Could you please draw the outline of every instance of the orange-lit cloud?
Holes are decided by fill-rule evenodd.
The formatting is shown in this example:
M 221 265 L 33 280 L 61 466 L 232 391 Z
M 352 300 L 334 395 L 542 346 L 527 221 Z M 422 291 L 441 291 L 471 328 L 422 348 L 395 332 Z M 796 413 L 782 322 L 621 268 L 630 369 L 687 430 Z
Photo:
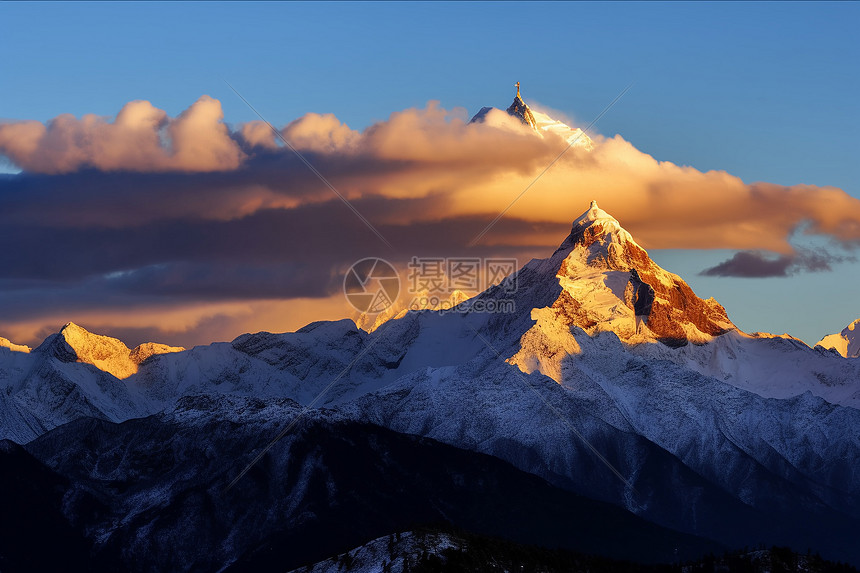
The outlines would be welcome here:
M 331 199 L 333 195 L 279 140 L 265 122 L 250 122 L 229 133 L 218 101 L 205 95 L 174 120 L 145 101 L 127 103 L 113 122 L 91 115 L 79 119 L 60 115 L 46 126 L 38 122 L 0 123 L 0 151 L 27 172 L 59 174 L 92 167 L 107 172 L 121 170 L 152 174 L 178 171 L 234 173 L 229 177 L 153 181 L 149 189 L 112 198 L 115 217 L 89 203 L 105 203 L 93 188 L 76 194 L 56 192 L 30 215 L 42 221 L 52 218 L 76 224 L 99 217 L 109 224 L 125 226 L 180 216 L 229 220 L 265 209 L 290 208 Z M 538 222 L 568 223 L 593 198 L 625 224 L 646 247 L 762 249 L 788 254 L 792 249 L 787 239 L 800 224 L 808 223 L 807 232 L 828 235 L 841 242 L 860 239 L 860 201 L 836 188 L 801 185 L 787 187 L 765 183 L 748 184 L 723 171 L 704 172 L 652 158 L 618 135 L 608 139 L 597 137 L 593 151 L 573 147 L 508 211 L 511 217 Z M 493 123 L 469 125 L 465 110 L 445 110 L 432 101 L 426 108 L 400 111 L 360 132 L 349 128 L 331 114 L 307 114 L 284 127 L 280 133 L 313 163 L 343 195 L 353 200 L 429 198 L 433 201 L 383 208 L 366 216 L 379 224 L 407 224 L 462 216 L 491 218 L 506 208 L 567 145 L 557 135 L 539 138 L 499 110 Z M 516 239 L 538 245 L 550 239 L 537 227 L 533 236 Z M 513 238 L 489 234 L 486 241 L 507 244 Z M 170 187 L 169 197 L 159 190 Z
M 0 152 L 25 171 L 17 176 L 0 179 L 0 220 L 0 336 L 28 333 L 20 342 L 32 343 L 35 332 L 73 320 L 91 326 L 167 333 L 166 342 L 188 346 L 205 338 L 229 339 L 246 329 L 277 329 L 268 318 L 276 317 L 293 328 L 282 301 L 333 300 L 339 296 L 339 273 L 363 256 L 382 256 L 399 265 L 413 256 L 500 255 L 527 258 L 549 254 L 564 238 L 571 222 L 595 198 L 648 248 L 723 248 L 776 253 L 785 264 L 777 274 L 812 268 L 791 245 L 798 232 L 820 235 L 836 244 L 853 245 L 860 241 L 860 201 L 837 188 L 748 183 L 723 171 L 709 171 L 658 161 L 621 137 L 595 137 L 593 150 L 572 147 L 535 183 L 535 179 L 568 145 L 559 135 L 540 137 L 499 110 L 485 124 L 468 124 L 466 110 L 447 110 L 432 102 L 426 108 L 403 110 L 359 132 L 330 114 L 308 114 L 279 129 L 281 134 L 395 246 L 389 250 L 262 121 L 227 129 L 218 100 L 204 96 L 175 119 L 143 100 L 126 104 L 113 121 L 95 116 L 59 116 L 47 124 L 27 121 L 0 124 Z M 496 215 L 511 206 L 504 217 L 474 248 L 467 245 Z M 720 267 L 723 274 L 749 273 L 750 256 Z M 192 317 L 174 309 L 206 309 Z
M 46 125 L 33 120 L 0 124 L 0 151 L 25 171 L 51 174 L 66 173 L 88 168 L 110 171 L 219 171 L 235 169 L 240 165 L 243 154 L 222 122 L 223 114 L 219 101 L 204 95 L 174 120 L 147 101 L 134 101 L 124 105 L 113 122 L 91 113 L 79 119 L 67 114 L 58 116 Z
M 512 217 L 539 222 L 567 223 L 592 199 L 596 199 L 650 248 L 712 248 L 763 249 L 786 254 L 793 251 L 788 239 L 799 225 L 810 223 L 805 232 L 827 235 L 841 242 L 860 240 L 860 202 L 837 188 L 806 185 L 784 186 L 765 183 L 747 183 L 723 171 L 702 172 L 693 168 L 658 161 L 619 136 L 608 139 L 597 137 L 593 152 L 573 147 L 508 211 Z M 419 211 L 397 210 L 379 222 L 408 222 L 462 216 L 492 217 L 506 207 L 566 145 L 557 137 L 536 138 L 513 119 L 506 126 L 503 118 L 491 125 L 467 125 L 463 111 L 447 111 L 432 103 L 427 108 L 404 110 L 360 133 L 338 122 L 334 116 L 310 114 L 290 124 L 283 133 L 294 146 L 326 167 L 325 173 L 347 197 L 433 198 L 433 204 L 424 204 Z M 265 149 L 277 145 L 270 131 L 263 140 L 247 138 Z M 512 237 L 489 235 L 487 241 L 506 244 Z M 540 243 L 547 239 L 539 232 L 523 240 Z

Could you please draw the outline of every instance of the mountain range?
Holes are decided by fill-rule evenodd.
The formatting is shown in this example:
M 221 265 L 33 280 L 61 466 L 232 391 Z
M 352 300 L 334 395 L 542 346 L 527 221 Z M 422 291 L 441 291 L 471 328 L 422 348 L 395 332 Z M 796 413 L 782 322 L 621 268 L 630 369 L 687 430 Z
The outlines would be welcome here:
M 409 311 L 367 332 L 350 320 L 312 323 L 293 333 L 247 333 L 230 342 L 185 349 L 149 343 L 135 348 L 70 323 L 33 350 L 4 340 L 0 347 L 0 426 L 5 528 L 16 529 L 0 546 L 0 570 L 67 569 L 84 562 L 92 570 L 285 570 L 320 561 L 390 534 L 437 522 L 514 541 L 644 562 L 664 562 L 763 543 L 819 552 L 826 557 L 860 565 L 860 364 L 854 326 L 812 348 L 793 337 L 741 332 L 716 300 L 699 298 L 682 278 L 658 266 L 619 222 L 592 202 L 550 257 L 533 260 L 491 288 L 445 312 Z M 633 272 L 654 291 L 653 304 L 638 329 L 634 310 Z M 68 546 L 66 566 L 42 550 L 40 531 L 56 531 Z M 514 302 L 513 312 L 481 312 L 502 299 Z

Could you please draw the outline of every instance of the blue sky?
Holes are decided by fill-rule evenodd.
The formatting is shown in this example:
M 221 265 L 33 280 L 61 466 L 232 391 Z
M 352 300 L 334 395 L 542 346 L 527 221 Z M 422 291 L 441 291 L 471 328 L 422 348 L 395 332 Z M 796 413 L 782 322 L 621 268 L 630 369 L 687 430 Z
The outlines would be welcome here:
M 524 95 L 587 123 L 628 83 L 635 82 L 631 94 L 596 126 L 604 134 L 619 133 L 656 158 L 706 169 L 725 169 L 747 181 L 830 184 L 860 195 L 860 169 L 854 160 L 860 117 L 858 103 L 860 45 L 853 36 L 860 14 L 857 3 L 432 3 L 10 3 L 0 7 L 5 25 L 0 43 L 5 57 L 1 116 L 47 120 L 61 113 L 111 115 L 130 99 L 147 99 L 174 115 L 204 93 L 222 100 L 228 122 L 256 119 L 222 82 L 228 79 L 274 123 L 283 124 L 309 111 L 332 112 L 353 128 L 361 128 L 398 110 L 437 99 L 446 107 L 462 106 L 470 111 L 510 97 L 513 77 L 524 85 Z
M 308 112 L 331 112 L 353 129 L 361 129 L 400 110 L 438 99 L 444 108 L 463 107 L 471 114 L 484 105 L 506 106 L 520 80 L 525 98 L 557 110 L 584 126 L 629 83 L 630 91 L 594 128 L 606 136 L 618 134 L 655 158 L 704 170 L 724 170 L 749 182 L 832 185 L 860 198 L 859 126 L 860 44 L 855 36 L 860 10 L 858 3 L 319 3 L 94 3 L 0 3 L 0 51 L 4 54 L 0 118 L 48 120 L 62 113 L 113 115 L 128 101 L 145 98 L 174 117 L 204 93 L 221 100 L 228 124 L 257 119 L 223 82 L 228 79 L 272 123 L 280 126 Z M 860 274 L 857 263 L 835 265 L 834 271 L 774 279 L 699 278 L 697 272 L 731 253 L 672 250 L 653 254 L 658 262 L 686 277 L 701 296 L 714 296 L 728 307 L 731 317 L 746 330 L 788 331 L 811 342 L 860 316 L 854 293 Z M 798 298 L 818 301 L 798 310 Z

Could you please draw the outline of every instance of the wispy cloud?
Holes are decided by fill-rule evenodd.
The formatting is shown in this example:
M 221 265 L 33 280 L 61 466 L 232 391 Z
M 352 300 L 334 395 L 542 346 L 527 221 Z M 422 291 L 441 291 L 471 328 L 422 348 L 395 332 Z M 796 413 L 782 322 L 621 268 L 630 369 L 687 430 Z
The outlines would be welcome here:
M 757 251 L 739 251 L 730 258 L 701 272 L 700 275 L 727 277 L 750 278 L 786 277 L 803 272 L 823 272 L 832 270 L 832 264 L 855 259 L 851 256 L 839 256 L 823 251 L 815 251 L 807 249 L 801 249 L 789 255 L 777 255 L 764 253 Z

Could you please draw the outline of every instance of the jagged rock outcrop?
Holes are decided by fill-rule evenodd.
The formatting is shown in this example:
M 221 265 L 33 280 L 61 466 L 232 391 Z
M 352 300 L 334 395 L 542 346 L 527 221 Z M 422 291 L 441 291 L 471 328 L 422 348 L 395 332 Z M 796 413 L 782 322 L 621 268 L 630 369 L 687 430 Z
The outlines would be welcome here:
M 527 104 L 521 99 L 519 88 L 519 83 L 517 83 L 517 93 L 515 98 L 511 105 L 507 108 L 506 112 L 510 115 L 519 118 L 522 122 L 524 124 L 529 126 L 536 131 L 538 130 L 537 122 L 532 112 Z

